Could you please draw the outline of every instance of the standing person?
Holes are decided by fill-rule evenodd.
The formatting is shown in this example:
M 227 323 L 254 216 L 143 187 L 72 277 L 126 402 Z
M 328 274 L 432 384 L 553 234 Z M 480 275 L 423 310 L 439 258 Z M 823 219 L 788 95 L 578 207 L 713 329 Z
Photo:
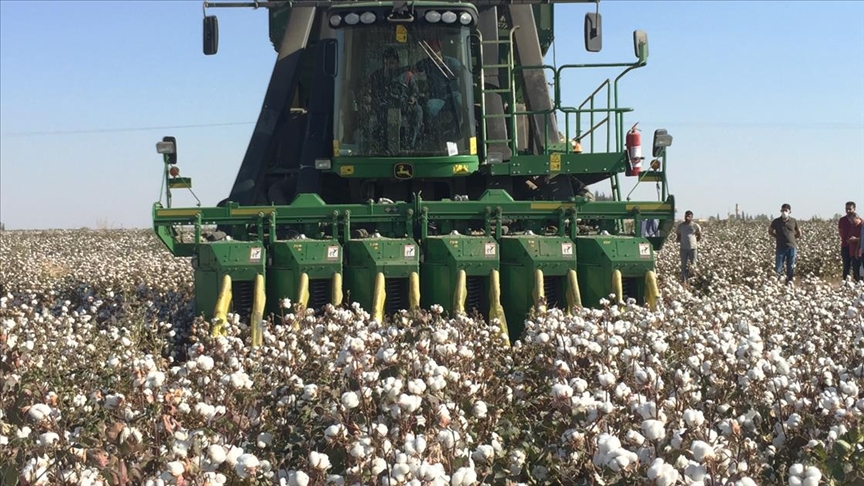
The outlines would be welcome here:
M 853 276 L 856 281 L 860 279 L 860 274 L 858 266 L 861 262 L 855 262 L 858 258 L 859 239 L 860 227 L 856 227 L 855 218 L 857 218 L 855 201 L 848 201 L 845 205 L 846 216 L 839 219 L 838 226 L 838 231 L 841 241 L 842 277 L 844 281 L 852 269 Z
M 848 253 L 850 261 L 851 273 L 855 282 L 860 281 L 864 278 L 864 274 L 862 274 L 860 267 L 862 260 L 861 255 L 862 241 L 859 234 L 864 233 L 864 220 L 856 213 L 852 213 L 851 218 L 851 235 L 849 241 Z M 846 278 L 844 274 L 844 280 Z
M 701 227 L 696 223 L 692 222 L 693 216 L 693 212 L 688 209 L 685 213 L 685 218 L 683 222 L 678 225 L 676 232 L 677 236 L 677 240 L 680 244 L 681 270 L 682 282 L 687 282 L 689 265 L 695 265 L 697 260 L 697 242 L 701 241 Z
M 861 227 L 859 238 L 858 256 L 860 265 L 859 266 L 859 275 L 862 281 L 864 278 L 864 222 L 862 222 Z
M 791 205 L 785 202 L 781 207 L 781 216 L 773 220 L 768 229 L 768 233 L 776 239 L 775 256 L 775 270 L 778 275 L 782 274 L 783 265 L 785 260 L 786 270 L 786 284 L 790 283 L 794 277 L 794 269 L 796 261 L 797 240 L 801 238 L 802 234 L 798 221 L 790 216 L 791 212 Z

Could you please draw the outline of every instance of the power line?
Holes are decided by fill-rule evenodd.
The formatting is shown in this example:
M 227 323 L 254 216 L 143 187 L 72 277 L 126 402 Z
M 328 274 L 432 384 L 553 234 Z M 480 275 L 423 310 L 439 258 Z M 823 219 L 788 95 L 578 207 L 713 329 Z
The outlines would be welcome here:
M 175 125 L 169 126 L 132 127 L 116 128 L 100 128 L 94 129 L 72 130 L 41 131 L 21 132 L 13 132 L 4 134 L 8 136 L 31 136 L 54 135 L 61 135 L 82 134 L 127 132 L 159 130 L 195 128 L 214 127 L 248 125 L 256 123 L 254 122 L 227 122 L 225 123 L 201 124 Z

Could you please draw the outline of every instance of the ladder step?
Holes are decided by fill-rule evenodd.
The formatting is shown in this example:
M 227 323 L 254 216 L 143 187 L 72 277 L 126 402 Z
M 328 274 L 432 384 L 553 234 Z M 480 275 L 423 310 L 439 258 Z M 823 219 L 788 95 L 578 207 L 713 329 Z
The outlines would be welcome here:
M 496 40 L 485 40 L 481 41 L 481 44 L 490 44 L 488 45 L 495 44 L 510 44 L 510 40 L 508 39 L 500 39 Z
M 487 141 L 485 142 L 487 146 L 493 144 L 498 143 L 509 144 L 511 141 L 511 139 L 493 139 L 489 140 L 485 140 Z
M 510 89 L 485 89 L 480 91 L 483 93 L 510 93 Z
M 509 64 L 488 64 L 490 65 L 486 65 L 480 66 L 484 69 L 491 68 L 508 68 L 509 66 Z
M 487 114 L 482 117 L 485 119 L 504 118 L 508 118 L 512 115 L 505 113 L 503 114 Z

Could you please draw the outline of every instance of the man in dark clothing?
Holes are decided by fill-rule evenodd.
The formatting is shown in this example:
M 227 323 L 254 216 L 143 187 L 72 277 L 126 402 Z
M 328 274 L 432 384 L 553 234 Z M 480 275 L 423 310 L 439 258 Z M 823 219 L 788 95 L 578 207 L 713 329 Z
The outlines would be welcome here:
M 838 231 L 840 236 L 841 242 L 842 276 L 843 280 L 847 278 L 851 272 L 855 281 L 861 280 L 860 267 L 859 269 L 860 261 L 858 257 L 858 249 L 860 244 L 859 235 L 861 231 L 861 227 L 856 224 L 857 218 L 855 202 L 851 201 L 845 203 L 846 216 L 839 219 L 838 226 Z
M 796 261 L 797 240 L 803 235 L 796 219 L 790 217 L 791 209 L 791 205 L 784 203 L 781 207 L 781 216 L 773 220 L 768 229 L 768 233 L 776 239 L 775 260 L 775 270 L 778 275 L 782 273 L 784 261 L 786 265 L 786 283 L 790 283 L 794 277 L 794 269 Z
M 400 68 L 398 52 L 392 48 L 386 48 L 383 53 L 383 67 L 371 75 L 366 89 L 365 99 L 375 116 L 370 120 L 375 140 L 385 143 L 391 152 L 396 149 L 388 141 L 398 134 L 403 148 L 414 148 L 422 126 L 422 109 L 418 103 L 419 90 L 412 71 Z M 393 120 L 394 115 L 399 119 Z

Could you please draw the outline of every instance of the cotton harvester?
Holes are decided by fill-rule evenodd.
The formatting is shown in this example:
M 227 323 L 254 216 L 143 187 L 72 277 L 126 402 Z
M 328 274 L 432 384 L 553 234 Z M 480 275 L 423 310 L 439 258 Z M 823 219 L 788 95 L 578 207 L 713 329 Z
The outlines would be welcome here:
M 175 138 L 166 136 L 156 147 L 163 156 L 168 202 L 153 207 L 154 231 L 175 256 L 192 256 L 197 311 L 218 324 L 230 309 L 258 326 L 263 316 L 278 311 L 283 298 L 308 308 L 357 302 L 379 320 L 396 311 L 441 305 L 450 312 L 478 311 L 487 319 L 498 319 L 515 341 L 531 308 L 556 306 L 571 312 L 582 306 L 595 306 L 610 295 L 652 306 L 658 295 L 653 263 L 674 222 L 674 199 L 666 189 L 666 150 L 672 139 L 664 129 L 654 132 L 652 159 L 643 170 L 640 131 L 625 126 L 624 115 L 633 109 L 618 107 L 618 81 L 629 71 L 645 66 L 649 54 L 646 33 L 633 32 L 635 62 L 549 66 L 543 60 L 553 40 L 553 3 L 591 3 L 584 20 L 585 49 L 595 53 L 601 48 L 601 19 L 598 2 L 565 0 L 381 1 L 296 0 L 244 2 L 204 2 L 204 54 L 217 52 L 219 23 L 205 9 L 215 7 L 268 8 L 270 40 L 278 54 L 254 131 L 229 196 L 214 207 L 171 207 L 170 191 L 191 186 L 191 179 L 179 176 Z M 621 74 L 605 81 L 577 107 L 562 102 L 562 75 L 591 68 L 618 68 Z M 619 174 L 657 184 L 658 200 L 636 202 L 622 196 Z M 587 186 L 605 181 L 611 185 L 612 200 L 595 200 Z

